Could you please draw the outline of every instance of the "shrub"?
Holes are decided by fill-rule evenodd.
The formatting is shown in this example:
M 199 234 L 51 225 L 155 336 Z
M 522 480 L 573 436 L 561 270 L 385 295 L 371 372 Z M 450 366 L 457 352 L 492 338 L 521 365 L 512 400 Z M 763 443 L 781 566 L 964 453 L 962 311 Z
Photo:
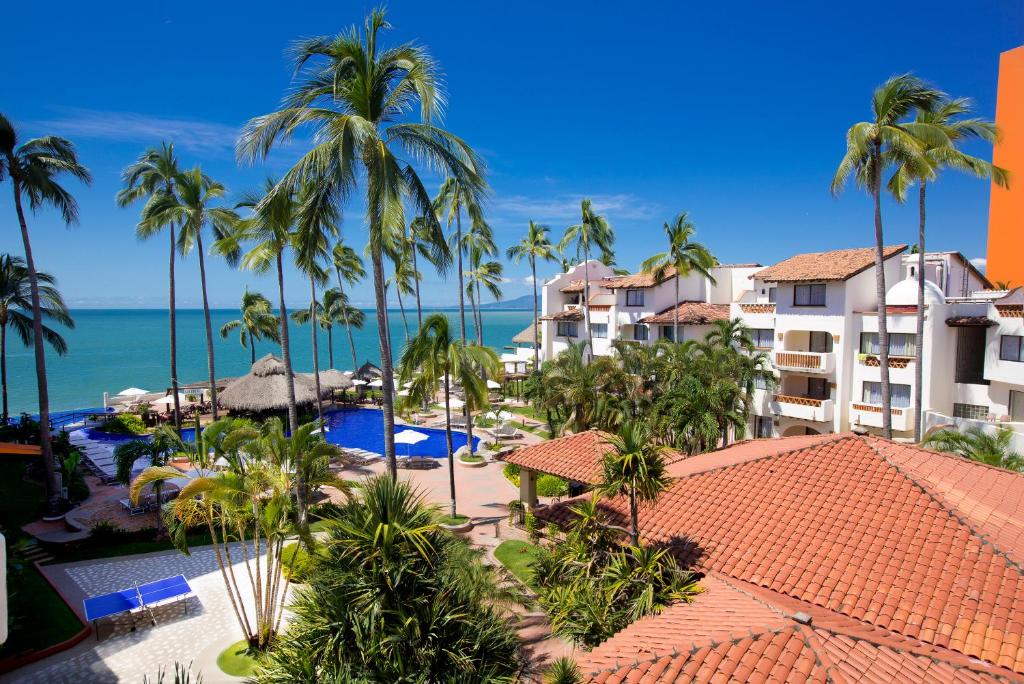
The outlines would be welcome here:
M 483 456 L 475 454 L 464 453 L 460 455 L 460 460 L 469 463 L 475 463 L 484 461 Z
M 514 526 L 522 525 L 524 521 L 524 513 L 525 507 L 521 500 L 515 499 L 508 503 L 509 514 L 508 519 L 509 525 Z
M 145 425 L 141 417 L 133 414 L 125 413 L 119 413 L 108 418 L 97 428 L 101 431 L 112 434 L 129 434 L 131 435 L 144 434 L 146 431 Z
M 540 529 L 538 520 L 534 514 L 530 511 L 526 511 L 524 519 L 524 527 L 531 541 L 537 543 L 540 538 Z
M 131 533 L 109 521 L 105 520 L 100 520 L 90 529 L 89 541 L 97 545 L 119 544 L 126 541 L 132 537 Z
M 537 477 L 537 495 L 547 497 L 565 496 L 568 492 L 568 482 L 561 478 L 552 475 L 542 474 Z M 512 463 L 507 463 L 503 469 L 503 475 L 514 485 L 518 487 L 520 483 L 520 466 Z
M 299 542 L 293 542 L 285 546 L 282 550 L 281 555 L 282 567 L 286 576 L 294 583 L 302 583 L 310 574 L 316 561 L 316 559 L 303 544 L 300 548 Z

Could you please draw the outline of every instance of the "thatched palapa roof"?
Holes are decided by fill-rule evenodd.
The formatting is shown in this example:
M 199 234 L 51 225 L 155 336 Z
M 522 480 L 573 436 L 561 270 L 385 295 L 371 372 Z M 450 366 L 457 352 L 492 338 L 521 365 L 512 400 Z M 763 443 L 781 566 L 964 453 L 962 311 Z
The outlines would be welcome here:
M 282 361 L 273 355 L 269 354 L 256 361 L 249 373 L 232 382 L 224 391 L 218 394 L 218 404 L 228 410 L 248 412 L 259 412 L 282 411 L 287 409 L 287 385 L 285 367 Z M 293 374 L 296 404 L 301 405 L 316 402 L 316 395 L 312 377 Z
M 382 378 L 383 372 L 379 367 L 367 361 L 354 373 L 354 378 L 366 381 Z
M 531 325 L 515 335 L 512 339 L 512 343 L 535 345 L 536 343 L 536 335 L 540 330 L 540 321 L 534 320 Z
M 329 369 L 320 372 L 320 383 L 322 391 L 328 391 L 349 389 L 354 386 L 351 377 L 340 371 L 333 369 Z M 302 373 L 298 375 L 307 379 L 312 383 L 314 377 L 312 373 Z

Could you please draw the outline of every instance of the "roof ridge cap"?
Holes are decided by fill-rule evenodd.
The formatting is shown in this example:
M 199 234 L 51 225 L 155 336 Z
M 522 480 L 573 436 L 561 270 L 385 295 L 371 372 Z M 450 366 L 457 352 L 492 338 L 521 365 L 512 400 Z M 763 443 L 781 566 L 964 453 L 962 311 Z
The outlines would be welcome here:
M 1024 565 L 1010 556 L 1008 552 L 991 540 L 989 536 L 977 530 L 973 524 L 962 516 L 937 493 L 932 490 L 929 486 L 921 482 L 903 468 L 890 460 L 875 444 L 862 436 L 861 439 L 869 449 L 873 450 L 886 465 L 893 469 L 935 503 L 953 519 L 963 527 L 984 546 L 988 546 L 992 548 L 994 554 L 1002 558 L 1024 578 Z
M 980 467 L 992 470 L 1004 475 L 1024 477 L 1024 472 L 1013 471 L 1008 469 L 982 462 L 973 460 L 952 452 L 946 452 L 921 446 L 919 444 L 903 443 L 894 443 L 901 447 L 914 449 L 918 451 L 922 451 L 932 455 L 937 455 L 958 463 L 966 463 L 975 467 Z M 864 435 L 876 441 L 885 439 L 874 435 Z
M 735 463 L 731 463 L 693 473 L 675 477 L 674 479 L 681 480 L 706 474 L 719 472 L 728 468 L 736 467 L 759 462 L 769 459 L 791 454 L 808 449 L 815 448 L 823 444 L 830 444 L 844 439 L 855 438 L 854 434 L 846 432 L 834 433 L 832 438 L 823 439 L 802 447 L 797 447 Z M 687 458 L 694 458 L 717 451 L 722 451 L 742 443 L 757 441 L 756 438 L 735 443 L 722 449 L 697 454 Z M 674 463 L 683 463 L 688 459 L 683 459 Z

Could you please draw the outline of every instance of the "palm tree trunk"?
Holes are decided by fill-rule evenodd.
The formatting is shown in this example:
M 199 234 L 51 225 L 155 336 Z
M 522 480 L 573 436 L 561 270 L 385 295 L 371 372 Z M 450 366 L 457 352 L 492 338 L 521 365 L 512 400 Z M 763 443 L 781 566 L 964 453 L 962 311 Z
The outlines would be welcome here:
M 538 324 L 538 290 L 536 280 L 536 257 L 531 255 L 530 259 L 533 284 L 533 329 L 535 344 L 535 365 L 534 370 L 538 372 L 540 368 L 539 359 L 539 349 L 541 341 L 541 337 Z
M 332 370 L 334 368 L 333 351 L 333 322 L 326 327 L 328 338 L 329 366 Z
M 15 204 L 20 226 L 29 278 L 33 319 L 33 342 L 38 392 L 39 411 L 40 449 L 45 470 L 47 503 L 46 510 L 48 516 L 56 516 L 59 511 L 60 494 L 56 482 L 56 471 L 52 447 L 49 417 L 48 387 L 46 372 L 42 317 L 38 281 L 29 234 L 21 200 L 21 185 L 17 176 L 12 176 Z
M 218 417 L 217 394 L 216 390 L 214 353 L 212 328 L 207 291 L 203 245 L 201 235 L 201 230 L 196 230 L 196 244 L 199 262 L 205 326 L 207 345 L 207 356 L 210 385 L 210 394 L 212 409 L 212 416 L 215 421 Z
M 383 398 L 382 402 L 385 445 L 385 455 L 388 473 L 393 480 L 397 480 L 397 464 L 394 439 L 394 410 L 393 371 L 390 344 L 390 335 L 386 305 L 386 290 L 381 250 L 379 246 L 372 250 L 372 261 L 376 309 L 381 360 Z M 371 225 L 371 235 L 377 234 L 376 227 Z
M 456 493 L 454 469 L 454 462 L 452 436 L 450 416 L 450 387 L 449 374 L 445 371 L 444 379 L 445 425 L 447 454 L 449 469 L 450 501 L 450 515 L 454 518 L 456 514 Z
M 584 250 L 585 284 L 584 285 L 584 300 L 582 303 L 584 314 L 585 332 L 588 345 L 588 353 L 584 355 L 585 363 L 589 364 L 589 360 L 593 355 L 593 340 L 591 334 L 590 311 L 589 303 L 590 293 L 589 268 L 589 247 L 585 245 Z
M 179 389 L 177 373 L 176 317 L 175 252 L 176 247 L 175 226 L 173 222 L 169 225 L 170 241 L 169 266 L 169 330 L 171 386 L 173 394 L 174 416 L 175 431 L 181 436 L 181 414 L 179 396 Z
M 414 237 L 411 248 L 413 270 L 414 276 L 415 294 L 417 317 L 417 332 L 422 326 L 422 312 L 420 296 L 419 275 L 417 257 L 417 245 Z
M 250 366 L 254 365 L 256 360 L 254 338 L 251 332 L 248 337 L 247 346 L 249 347 L 251 360 Z
M 282 360 L 285 366 L 286 378 L 287 407 L 289 430 L 293 434 L 298 430 L 298 421 L 296 401 L 295 397 L 294 378 L 290 355 L 289 342 L 288 316 L 285 302 L 282 252 L 278 251 L 276 258 L 276 263 L 279 293 L 279 313 Z
M 405 333 L 405 342 L 408 343 L 410 334 L 409 327 L 400 290 L 396 281 L 396 292 L 398 303 L 399 305 Z
M 477 341 L 479 346 L 483 346 L 483 320 L 482 299 L 480 289 L 481 285 L 479 280 L 476 281 L 476 309 L 478 318 L 477 331 Z
M 359 368 L 358 367 L 357 357 L 351 325 L 346 308 L 343 311 L 343 321 L 346 327 L 349 340 L 353 364 L 353 371 Z M 338 281 L 339 293 L 344 296 L 343 282 L 340 268 L 335 267 Z
M 0 325 L 0 385 L 2 385 L 2 424 L 7 426 L 9 418 L 8 391 L 6 355 L 6 322 Z
M 313 275 L 310 275 L 311 300 L 310 307 L 310 317 L 312 348 L 313 362 L 314 387 L 316 394 L 316 403 L 318 418 L 322 426 L 323 422 L 323 417 L 321 395 L 321 388 L 319 374 L 318 347 L 318 338 L 317 331 L 318 323 L 316 315 L 317 304 L 316 295 L 316 285 Z
M 460 325 L 460 336 L 464 346 L 466 342 L 465 307 L 464 294 L 465 286 L 464 282 L 463 265 L 461 219 L 461 210 L 457 208 L 456 215 L 456 222 L 457 226 L 456 237 L 457 264 L 459 299 Z M 467 449 L 472 453 L 472 431 L 471 416 L 468 404 L 463 407 L 463 414 L 466 419 Z
M 875 141 L 873 167 L 874 171 L 873 188 L 876 253 L 875 257 L 876 277 L 876 294 L 878 301 L 878 312 L 880 379 L 882 398 L 883 438 L 892 439 L 890 386 L 889 379 L 889 360 L 885 280 L 884 267 L 884 241 L 880 197 L 881 175 L 881 142 Z
M 635 490 L 631 487 L 630 492 L 630 504 L 631 526 L 631 536 L 633 546 L 639 546 L 638 514 Z
M 678 334 L 679 330 L 679 282 L 678 269 L 674 279 L 674 311 L 673 334 L 673 342 L 677 344 L 679 343 L 679 338 Z
M 916 322 L 915 351 L 915 364 L 914 379 L 915 383 L 914 442 L 920 442 L 922 438 L 923 424 L 922 410 L 923 406 L 923 366 L 924 309 L 925 305 L 925 232 L 926 214 L 925 207 L 926 181 L 921 179 L 919 189 L 919 230 L 918 253 L 918 308 Z

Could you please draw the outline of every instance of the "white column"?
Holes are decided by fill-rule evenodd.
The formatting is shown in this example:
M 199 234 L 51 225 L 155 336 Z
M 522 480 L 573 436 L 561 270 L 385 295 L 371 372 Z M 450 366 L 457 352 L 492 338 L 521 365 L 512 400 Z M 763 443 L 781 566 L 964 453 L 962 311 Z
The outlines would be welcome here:
M 528 510 L 534 507 L 538 504 L 536 489 L 537 473 L 536 472 L 522 467 L 520 474 L 520 500 Z

